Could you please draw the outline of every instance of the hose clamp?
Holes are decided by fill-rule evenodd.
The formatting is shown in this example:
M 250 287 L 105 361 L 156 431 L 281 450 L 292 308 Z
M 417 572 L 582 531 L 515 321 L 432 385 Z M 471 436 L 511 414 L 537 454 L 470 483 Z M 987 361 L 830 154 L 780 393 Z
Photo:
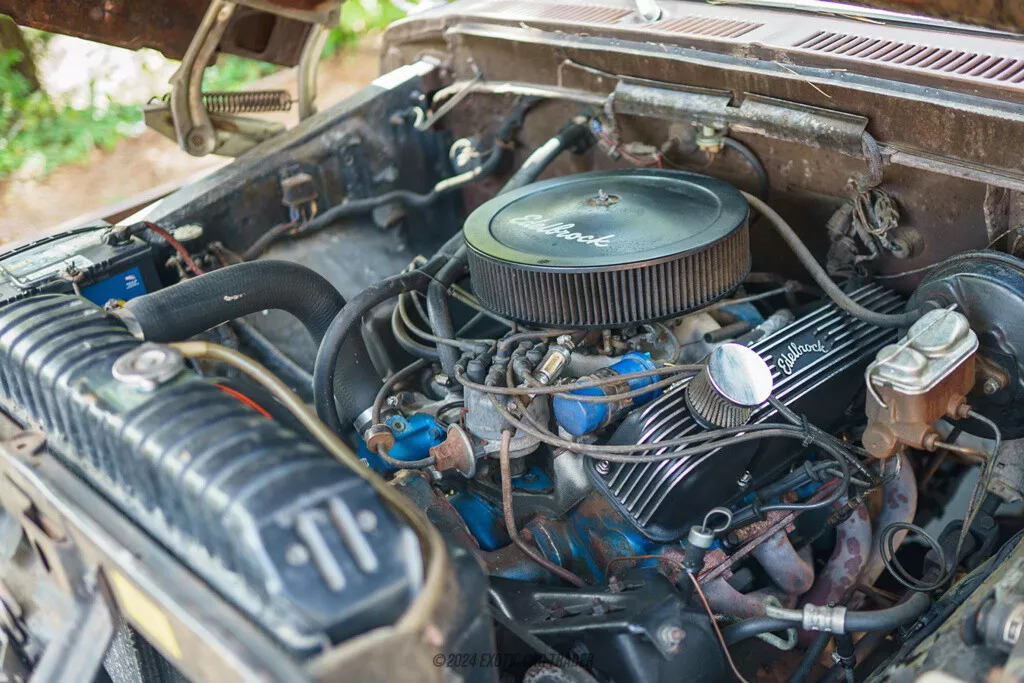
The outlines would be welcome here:
M 804 606 L 802 623 L 805 630 L 824 631 L 839 634 L 845 633 L 845 627 L 846 607 L 842 606 L 831 607 L 808 604 Z
M 789 609 L 772 605 L 765 605 L 765 615 L 772 618 L 787 620 L 799 623 L 804 630 L 823 631 L 839 634 L 845 633 L 845 621 L 847 609 L 843 606 L 819 606 L 811 604 L 803 606 L 803 610 Z
M 360 413 L 353 422 L 353 425 L 357 433 L 363 433 L 373 425 L 373 407 L 371 406 Z

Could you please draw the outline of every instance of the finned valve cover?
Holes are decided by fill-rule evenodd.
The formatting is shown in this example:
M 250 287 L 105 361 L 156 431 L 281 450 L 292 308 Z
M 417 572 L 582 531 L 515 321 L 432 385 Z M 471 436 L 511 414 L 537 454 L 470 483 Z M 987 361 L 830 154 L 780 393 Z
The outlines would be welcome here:
M 484 305 L 503 316 L 540 326 L 578 328 L 617 327 L 678 316 L 701 307 L 727 294 L 743 280 L 750 268 L 746 201 L 737 189 L 715 178 L 684 172 L 641 169 L 587 173 L 540 182 L 497 197 L 482 205 L 468 217 L 464 231 L 469 250 L 469 265 L 474 290 Z

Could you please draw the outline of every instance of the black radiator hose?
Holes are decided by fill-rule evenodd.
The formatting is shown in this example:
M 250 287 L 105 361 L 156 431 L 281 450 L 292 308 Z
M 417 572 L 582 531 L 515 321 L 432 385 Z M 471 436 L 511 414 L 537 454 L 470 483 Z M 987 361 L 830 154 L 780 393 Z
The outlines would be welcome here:
M 844 632 L 887 632 L 917 620 L 931 605 L 931 598 L 926 592 L 915 592 L 904 601 L 892 607 L 868 611 L 852 610 L 845 612 L 844 623 Z M 795 616 L 797 610 L 790 610 L 795 613 L 792 618 L 763 616 L 746 619 L 726 627 L 723 631 L 723 637 L 728 646 L 764 633 L 783 630 L 787 628 L 800 627 L 802 621 Z
M 726 645 L 732 645 L 765 633 L 781 631 L 796 627 L 794 623 L 788 620 L 762 616 L 742 620 L 723 629 L 722 634 Z
M 282 310 L 296 317 L 303 325 L 319 347 L 332 321 L 346 305 L 345 299 L 325 278 L 309 268 L 290 262 L 274 260 L 261 260 L 228 266 L 129 301 L 117 313 L 131 333 L 138 338 L 158 342 L 182 341 L 230 320 L 268 309 Z M 338 353 L 346 366 L 345 387 L 336 393 L 340 411 L 357 413 L 372 404 L 382 382 L 370 359 L 361 335 L 357 333 L 348 337 Z
M 315 342 L 319 344 L 331 321 L 345 304 L 345 300 L 327 280 L 309 268 L 286 261 L 265 260 L 232 265 L 181 282 L 173 286 L 129 300 L 118 313 L 134 336 L 150 341 L 161 342 L 182 341 L 230 320 L 268 309 L 284 310 L 297 318 L 309 332 Z
M 459 247 L 448 262 L 438 271 L 436 277 L 428 284 L 426 302 L 430 327 L 433 334 L 444 339 L 451 339 L 456 335 L 448 304 L 447 295 L 448 289 L 468 272 L 468 262 L 467 249 L 464 245 Z M 455 366 L 460 356 L 460 351 L 446 344 L 439 344 L 437 350 L 442 370 L 451 377 L 454 377 Z
M 900 626 L 913 622 L 925 612 L 931 605 L 931 599 L 928 593 L 916 592 L 903 602 L 889 608 L 866 611 L 848 611 L 845 620 L 847 632 L 861 632 L 890 631 Z
M 376 392 L 365 401 L 361 391 L 357 403 L 350 387 L 355 370 L 346 351 L 355 339 L 361 340 L 359 325 L 363 317 L 376 306 L 403 293 L 426 288 L 436 272 L 451 257 L 442 251 L 418 269 L 389 277 L 368 287 L 350 301 L 335 317 L 317 353 L 313 374 L 314 390 L 313 397 L 318 416 L 332 429 L 339 433 L 353 423 L 364 412 L 371 408 L 376 396 Z M 377 390 L 383 385 L 377 377 Z M 454 244 L 454 238 L 446 247 Z

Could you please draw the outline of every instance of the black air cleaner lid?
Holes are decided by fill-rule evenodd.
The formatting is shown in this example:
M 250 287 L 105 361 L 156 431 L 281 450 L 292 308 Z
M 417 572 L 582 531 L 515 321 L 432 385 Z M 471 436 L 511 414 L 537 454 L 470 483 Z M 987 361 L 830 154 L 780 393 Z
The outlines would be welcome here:
M 464 232 L 469 249 L 471 275 L 477 294 L 490 309 L 517 320 L 561 327 L 617 326 L 676 316 L 706 304 L 733 289 L 749 270 L 746 224 L 748 206 L 739 191 L 723 181 L 696 174 L 659 170 L 633 170 L 587 173 L 540 182 L 494 198 L 475 210 L 466 221 Z
M 729 184 L 709 176 L 669 171 L 640 170 L 587 173 L 536 183 L 492 199 L 473 212 L 465 224 L 464 235 L 470 247 L 490 257 L 525 266 L 588 268 L 622 265 L 669 258 L 704 249 L 736 230 L 746 219 L 748 208 L 743 196 Z

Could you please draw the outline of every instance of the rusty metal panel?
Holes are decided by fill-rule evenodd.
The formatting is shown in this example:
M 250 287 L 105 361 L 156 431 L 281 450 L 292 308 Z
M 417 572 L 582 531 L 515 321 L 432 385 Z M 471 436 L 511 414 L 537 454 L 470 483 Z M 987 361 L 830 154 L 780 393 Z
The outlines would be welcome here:
M 1024 32 L 1024 4 L 1017 0 L 989 0 L 983 3 L 976 0 L 847 0 L 853 4 L 918 15 L 922 15 L 1020 33 Z
M 181 59 L 208 5 L 208 0 L 0 0 L 0 13 L 9 14 L 18 24 L 47 31 L 65 34 L 130 49 L 153 48 L 172 58 Z M 307 23 L 247 7 L 240 7 L 228 27 L 222 43 L 222 51 L 291 67 L 298 63 L 303 43 L 310 27 Z M 287 9 L 312 11 L 325 3 L 314 0 L 275 0 Z

